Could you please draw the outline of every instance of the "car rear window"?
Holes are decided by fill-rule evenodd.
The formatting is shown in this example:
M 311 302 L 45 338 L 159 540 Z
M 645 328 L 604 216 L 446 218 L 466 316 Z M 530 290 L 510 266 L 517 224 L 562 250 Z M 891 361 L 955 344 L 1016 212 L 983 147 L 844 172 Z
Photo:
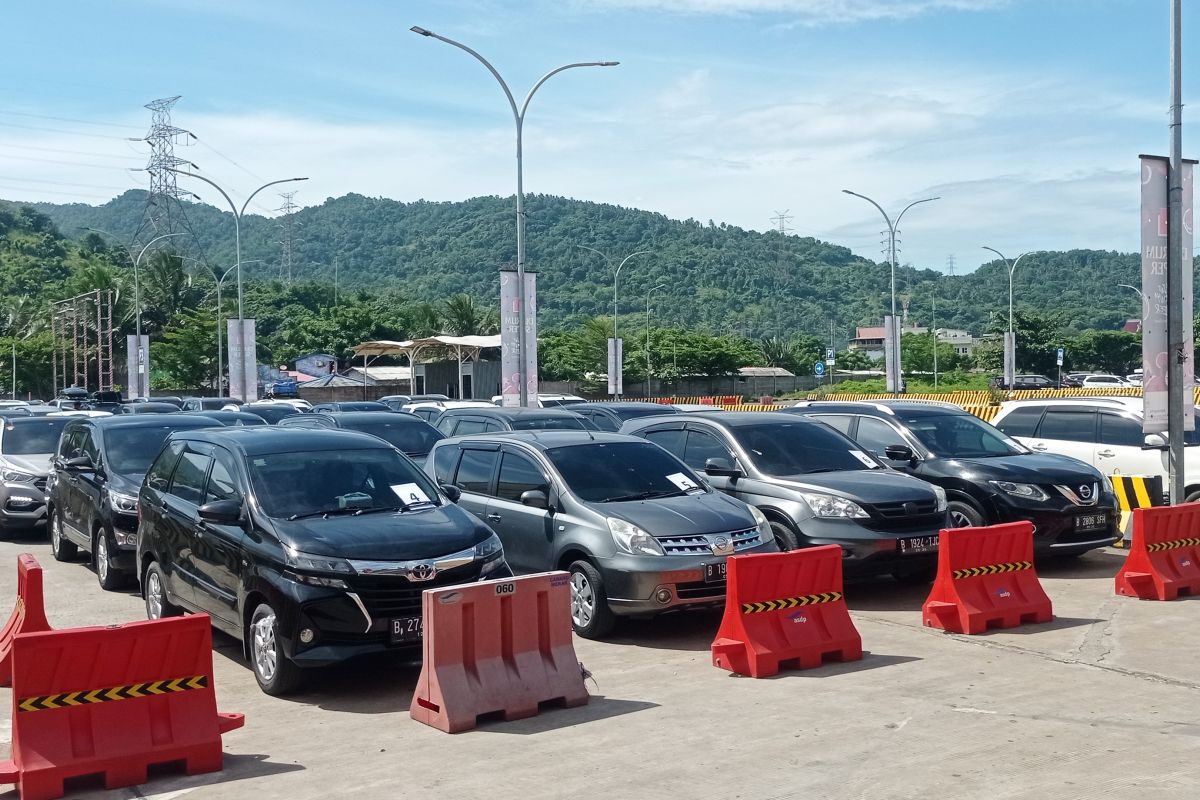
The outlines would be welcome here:
M 1042 406 L 1018 407 L 1001 420 L 997 422 L 996 427 L 1003 432 L 1011 436 L 1032 437 L 1044 410 Z
M 592 429 L 582 417 L 576 416 L 549 416 L 545 417 L 517 417 L 512 420 L 511 425 L 513 430 L 530 430 L 534 429 L 557 430 L 571 430 Z

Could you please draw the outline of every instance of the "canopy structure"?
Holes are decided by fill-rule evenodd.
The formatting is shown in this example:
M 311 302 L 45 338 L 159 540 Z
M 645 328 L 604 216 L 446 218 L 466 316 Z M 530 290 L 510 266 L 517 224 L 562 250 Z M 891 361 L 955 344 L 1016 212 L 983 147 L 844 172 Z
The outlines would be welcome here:
M 450 351 L 454 353 L 458 366 L 458 398 L 463 399 L 463 378 L 462 365 L 465 361 L 477 358 L 483 348 L 497 348 L 501 346 L 501 339 L 500 335 L 488 336 L 460 336 L 438 335 L 417 340 L 405 341 L 388 341 L 384 340 L 364 342 L 354 348 L 354 355 L 364 358 L 364 369 L 367 364 L 367 358 L 371 356 L 404 356 L 412 368 L 425 355 L 432 351 Z M 415 369 L 409 375 L 410 394 L 415 393 Z

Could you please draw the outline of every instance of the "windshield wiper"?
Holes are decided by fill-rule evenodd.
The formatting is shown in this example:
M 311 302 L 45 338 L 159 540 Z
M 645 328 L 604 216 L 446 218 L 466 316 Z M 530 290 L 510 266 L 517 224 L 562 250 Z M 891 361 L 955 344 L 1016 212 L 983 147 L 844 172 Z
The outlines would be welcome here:
M 681 496 L 685 494 L 683 491 L 675 490 L 667 490 L 663 491 L 647 491 L 630 495 L 605 498 L 598 502 L 613 502 L 636 501 L 669 497 Z
M 321 516 L 326 517 L 330 515 L 339 515 L 357 513 L 360 509 L 351 507 L 349 508 L 337 508 L 320 510 L 299 514 L 294 514 L 286 518 L 289 521 L 293 521 L 312 517 Z

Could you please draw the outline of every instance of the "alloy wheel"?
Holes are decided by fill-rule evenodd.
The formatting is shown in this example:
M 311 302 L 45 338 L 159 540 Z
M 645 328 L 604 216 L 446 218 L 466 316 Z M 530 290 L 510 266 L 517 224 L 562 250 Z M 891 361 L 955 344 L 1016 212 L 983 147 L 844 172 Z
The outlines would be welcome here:
M 972 525 L 972 521 L 967 518 L 964 514 L 958 511 L 953 511 L 950 515 L 952 527 L 956 528 L 969 527 Z
M 149 572 L 147 579 L 146 600 L 148 618 L 152 620 L 157 620 L 163 618 L 163 609 L 164 603 L 163 588 L 158 573 L 153 570 Z
M 109 576 L 109 560 L 107 545 L 107 539 L 102 530 L 97 535 L 95 549 L 96 569 L 97 575 L 101 583 L 107 583 Z
M 274 629 L 276 616 L 272 613 L 263 615 L 253 623 L 252 648 L 255 668 L 263 682 L 270 682 L 274 676 L 278 667 L 278 652 Z
M 53 522 L 51 526 L 51 542 L 52 550 L 56 552 L 60 549 L 62 538 L 62 524 L 60 515 L 56 513 L 53 516 Z
M 571 578 L 571 612 L 572 620 L 577 627 L 584 628 L 590 623 L 595 613 L 595 592 L 590 582 L 585 575 L 580 572 L 574 572 Z

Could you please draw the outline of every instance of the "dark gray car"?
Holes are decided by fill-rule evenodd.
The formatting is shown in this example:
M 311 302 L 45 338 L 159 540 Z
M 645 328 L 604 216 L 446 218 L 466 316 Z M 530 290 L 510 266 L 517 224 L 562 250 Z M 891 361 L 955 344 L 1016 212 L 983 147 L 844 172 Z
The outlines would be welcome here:
M 669 452 L 636 437 L 589 431 L 530 431 L 451 438 L 436 443 L 424 468 L 442 485 L 459 489 L 459 504 L 487 522 L 499 535 L 512 568 L 521 573 L 560 569 L 571 572 L 572 622 L 577 633 L 588 638 L 599 638 L 613 628 L 614 615 L 647 616 L 677 609 L 718 605 L 725 599 L 725 558 L 734 553 L 772 552 L 777 550 L 769 523 L 762 513 L 716 491 Z
M 653 441 L 681 458 L 689 467 L 705 472 L 714 487 L 758 508 L 769 520 L 781 549 L 830 544 L 842 546 L 846 574 L 869 575 L 890 572 L 900 580 L 925 580 L 932 577 L 940 528 L 950 528 L 945 490 L 890 469 L 848 437 L 830 427 L 801 417 L 773 412 L 711 412 L 669 417 L 649 417 L 626 422 L 622 431 Z
M 598 430 L 595 424 L 573 411 L 560 408 L 512 408 L 506 407 L 484 408 L 448 408 L 436 418 L 435 427 L 447 436 L 460 436 L 473 434 L 520 430 Z
M 71 418 L 67 417 L 26 417 L 0 419 L 0 530 L 5 533 L 46 528 L 46 490 L 51 458 L 57 449 L 60 434 Z

